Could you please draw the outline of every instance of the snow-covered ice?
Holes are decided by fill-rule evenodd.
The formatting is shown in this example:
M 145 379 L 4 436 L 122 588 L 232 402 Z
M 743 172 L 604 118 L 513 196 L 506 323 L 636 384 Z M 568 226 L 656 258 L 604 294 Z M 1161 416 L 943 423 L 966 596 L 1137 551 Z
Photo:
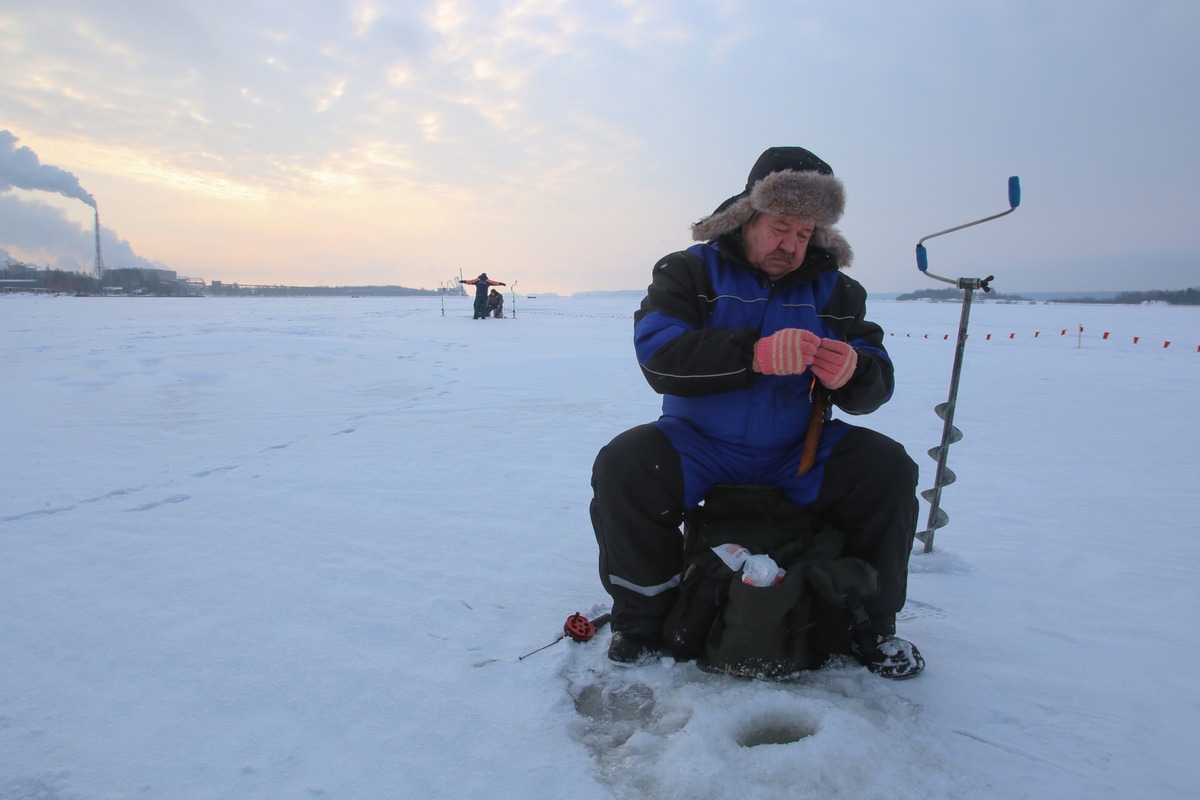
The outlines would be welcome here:
M 644 383 L 631 352 L 632 297 L 516 299 L 516 319 L 473 321 L 468 298 L 389 299 L 155 299 L 7 296 L 0 298 L 0 454 L 0 797 L 76 800 L 87 798 L 933 798 L 1193 797 L 1200 792 L 1200 683 L 1196 680 L 1200 545 L 1197 485 L 1200 308 L 975 303 L 955 422 L 965 435 L 948 456 L 959 480 L 942 493 L 951 524 L 938 532 L 934 554 L 913 554 L 910 599 L 899 627 L 927 656 L 927 672 L 911 682 L 891 683 L 848 664 L 783 684 L 741 682 L 668 661 L 618 669 L 605 660 L 606 630 L 588 645 L 564 641 L 521 661 L 517 658 L 557 638 L 568 613 L 606 611 L 588 516 L 590 466 L 597 450 L 620 431 L 658 416 L 658 399 Z M 870 316 L 884 325 L 899 377 L 896 397 L 877 413 L 857 420 L 904 442 L 930 485 L 942 425 L 931 409 L 946 398 L 960 306 L 871 302 Z

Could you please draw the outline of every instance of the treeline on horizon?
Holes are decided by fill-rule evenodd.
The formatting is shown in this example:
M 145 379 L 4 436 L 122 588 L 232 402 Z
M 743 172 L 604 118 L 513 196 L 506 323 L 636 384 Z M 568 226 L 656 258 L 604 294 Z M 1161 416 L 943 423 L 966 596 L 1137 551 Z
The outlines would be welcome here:
M 1053 299 L 1045 302 L 1088 304 L 1122 304 L 1137 305 L 1149 303 L 1156 303 L 1193 306 L 1200 305 L 1200 288 L 1191 288 L 1183 290 L 1160 290 L 1120 292 L 1115 297 L 1107 298 L 1084 297 Z M 951 288 L 943 289 L 924 289 L 896 296 L 896 301 L 928 300 L 950 302 L 961 302 L 963 298 L 963 290 Z M 1018 295 L 1007 295 L 993 292 L 978 296 L 992 301 L 1011 302 L 1040 302 L 1030 298 Z
M 215 296 L 262 296 L 281 297 L 294 296 L 340 297 L 355 296 L 359 297 L 390 296 L 432 296 L 442 294 L 462 294 L 461 290 L 417 289 L 394 285 L 343 286 L 339 287 L 264 285 L 254 286 L 218 283 L 210 285 L 204 294 Z
M 85 295 L 101 294 L 112 289 L 118 289 L 125 293 L 159 297 L 194 297 L 203 295 L 226 296 L 326 296 L 335 297 L 358 296 L 433 296 L 441 294 L 459 295 L 466 294 L 461 287 L 434 289 L 417 289 L 396 285 L 341 286 L 337 287 L 313 286 L 251 285 L 215 281 L 206 286 L 202 282 L 166 276 L 174 274 L 168 271 L 128 268 L 105 268 L 103 282 L 91 274 L 55 269 L 41 269 L 28 263 L 8 261 L 0 269 L 0 280 L 21 280 L 36 283 L 33 288 L 52 293 L 71 293 Z

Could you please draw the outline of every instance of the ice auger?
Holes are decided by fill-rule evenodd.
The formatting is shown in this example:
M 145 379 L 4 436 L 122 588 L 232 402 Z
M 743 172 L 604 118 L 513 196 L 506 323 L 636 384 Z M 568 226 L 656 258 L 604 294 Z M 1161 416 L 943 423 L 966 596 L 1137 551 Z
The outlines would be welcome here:
M 941 443 L 927 452 L 937 463 L 933 487 L 922 492 L 921 496 L 931 504 L 926 529 L 915 535 L 924 545 L 924 554 L 933 551 L 934 532 L 948 523 L 949 517 L 940 507 L 941 489 L 957 480 L 956 476 L 946 465 L 949 446 L 963 439 L 961 431 L 953 425 L 953 420 L 966 341 L 971 301 L 975 291 L 991 292 L 990 283 L 995 277 L 950 279 L 928 272 L 928 258 L 924 241 L 1002 217 L 1014 211 L 1020 204 L 1019 177 L 1013 176 L 1008 179 L 1009 210 L 927 235 L 919 240 L 916 246 L 917 268 L 928 277 L 957 286 L 964 293 L 948 399 L 935 407 L 935 414 L 944 421 Z

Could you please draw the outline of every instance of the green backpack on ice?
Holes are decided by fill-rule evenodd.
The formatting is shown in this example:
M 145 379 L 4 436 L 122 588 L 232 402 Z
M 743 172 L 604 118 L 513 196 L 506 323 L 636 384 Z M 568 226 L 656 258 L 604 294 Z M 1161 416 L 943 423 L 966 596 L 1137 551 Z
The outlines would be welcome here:
M 822 665 L 834 653 L 849 653 L 852 637 L 868 623 L 862 603 L 878 592 L 876 570 L 862 559 L 843 555 L 846 535 L 791 503 L 780 489 L 764 486 L 722 486 L 714 490 L 700 507 L 685 516 L 684 567 L 678 598 L 663 628 L 667 648 L 677 660 L 697 660 L 702 669 L 747 677 L 779 680 Z M 766 587 L 744 584 L 741 570 L 730 567 L 714 550 L 737 544 L 754 554 L 767 554 L 786 572 L 778 583 Z

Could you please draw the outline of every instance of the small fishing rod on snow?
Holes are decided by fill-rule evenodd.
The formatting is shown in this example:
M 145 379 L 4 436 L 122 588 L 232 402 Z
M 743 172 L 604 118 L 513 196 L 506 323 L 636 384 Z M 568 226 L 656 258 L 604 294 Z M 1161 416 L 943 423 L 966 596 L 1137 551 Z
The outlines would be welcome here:
M 957 480 L 956 476 L 946 465 L 949 445 L 962 440 L 962 432 L 953 425 L 958 388 L 966 341 L 971 301 L 974 291 L 981 290 L 986 293 L 991 291 L 990 283 L 995 277 L 990 275 L 986 278 L 948 278 L 928 272 L 928 256 L 924 243 L 928 240 L 994 220 L 1012 213 L 1020 205 L 1020 188 L 1018 175 L 1008 178 L 1008 193 L 1009 207 L 1006 211 L 930 234 L 920 239 L 916 246 L 917 268 L 927 277 L 955 285 L 964 292 L 948 399 L 935 407 L 935 412 L 944 422 L 941 443 L 928 451 L 929 456 L 938 462 L 933 487 L 920 493 L 931 505 L 926 529 L 915 535 L 924 545 L 924 554 L 933 551 L 934 532 L 948 523 L 949 517 L 940 507 L 941 489 Z
M 548 644 L 522 656 L 517 660 L 522 660 L 534 654 L 550 647 L 568 637 L 577 642 L 585 642 L 590 640 L 599 628 L 603 627 L 610 619 L 611 614 L 605 613 L 592 620 L 577 612 L 568 617 L 564 625 L 564 633 Z

